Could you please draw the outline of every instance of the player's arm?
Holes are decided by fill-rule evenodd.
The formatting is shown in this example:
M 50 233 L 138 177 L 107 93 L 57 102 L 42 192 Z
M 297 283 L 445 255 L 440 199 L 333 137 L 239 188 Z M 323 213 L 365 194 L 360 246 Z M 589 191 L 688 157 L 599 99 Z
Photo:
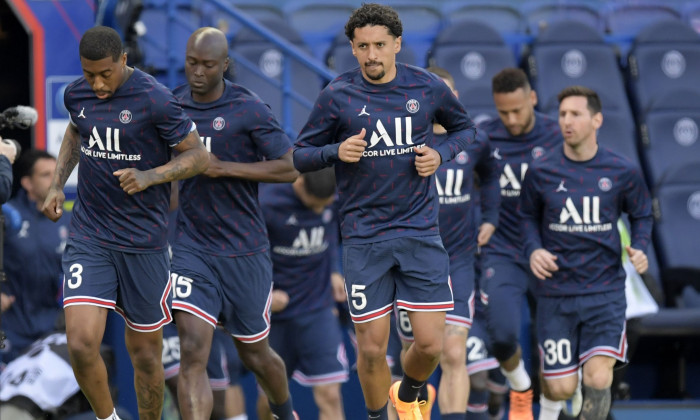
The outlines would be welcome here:
M 12 176 L 12 163 L 14 160 L 14 156 L 11 161 L 9 156 L 4 155 L 2 150 L 0 150 L 0 204 L 4 203 L 9 200 L 12 190 L 13 177 Z M 14 146 L 8 146 L 3 143 L 0 136 L 0 147 L 14 148 Z M 9 150 L 7 153 L 11 153 Z
M 79 161 L 80 157 L 80 135 L 78 130 L 71 120 L 66 128 L 57 159 L 57 164 L 54 176 L 42 208 L 42 211 L 46 217 L 55 222 L 62 216 L 65 197 L 63 189 L 70 175 Z
M 295 168 L 301 173 L 319 170 L 341 161 L 340 154 L 341 143 L 337 143 L 338 117 L 339 113 L 329 85 L 320 94 L 305 125 L 302 129 L 294 145 L 293 158 Z M 356 157 L 358 149 L 365 147 L 360 144 L 365 141 L 363 133 L 359 141 L 354 140 L 350 153 Z
M 453 159 L 471 143 L 475 140 L 477 132 L 476 127 L 458 98 L 452 93 L 444 82 L 434 83 L 433 97 L 436 103 L 442 104 L 438 109 L 435 116 L 438 123 L 442 125 L 447 131 L 448 135 L 446 140 L 440 144 L 435 145 L 434 148 L 439 154 L 441 158 L 441 163 L 447 162 Z
M 498 226 L 499 212 L 501 201 L 500 186 L 499 184 L 500 172 L 498 164 L 491 152 L 490 142 L 488 141 L 488 137 L 482 129 L 477 134 L 477 139 L 475 142 L 479 150 L 476 154 L 476 160 L 475 171 L 478 175 L 480 180 L 481 210 L 481 223 L 477 240 L 479 246 L 483 246 L 487 244 Z
M 165 164 L 145 171 L 140 171 L 134 168 L 126 168 L 115 171 L 113 175 L 119 177 L 120 185 L 124 191 L 131 195 L 144 190 L 150 186 L 164 183 L 188 178 L 203 172 L 206 170 L 209 164 L 209 154 L 201 140 L 196 129 L 193 129 L 182 142 L 179 143 L 173 148 L 177 153 L 175 157 Z
M 645 253 L 650 242 L 651 234 L 653 225 L 652 202 L 650 195 L 639 169 L 635 168 L 627 172 L 630 178 L 627 187 L 623 189 L 623 211 L 628 213 L 631 226 L 631 245 L 626 248 L 631 261 L 637 271 L 641 274 L 645 272 L 648 268 L 648 260 Z
M 544 248 L 543 249 L 540 231 L 540 220 L 543 209 L 543 205 L 540 194 L 537 187 L 536 171 L 531 168 L 526 174 L 522 187 L 519 208 L 522 221 L 521 232 L 521 238 L 524 244 L 525 254 L 529 259 L 531 270 L 536 277 L 541 280 L 545 280 L 552 277 L 552 273 L 558 270 L 556 262 L 557 257 Z
M 256 162 L 236 162 L 219 160 L 214 154 L 210 154 L 210 166 L 203 174 L 213 178 L 222 177 L 227 177 L 243 179 L 256 182 L 277 183 L 295 182 L 299 172 L 294 167 L 292 150 L 290 150 L 282 156 L 276 159 L 267 160 Z

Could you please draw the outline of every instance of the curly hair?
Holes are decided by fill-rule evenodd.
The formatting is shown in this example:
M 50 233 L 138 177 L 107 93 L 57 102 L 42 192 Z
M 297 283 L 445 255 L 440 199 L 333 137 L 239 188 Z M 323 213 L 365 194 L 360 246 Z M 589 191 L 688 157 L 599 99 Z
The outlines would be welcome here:
M 390 34 L 395 38 L 402 35 L 402 24 L 397 12 L 389 6 L 373 3 L 363 3 L 360 7 L 353 12 L 345 26 L 345 34 L 351 42 L 354 38 L 354 29 L 369 26 L 384 26 L 388 28 Z
M 89 29 L 85 32 L 80 41 L 79 48 L 80 56 L 86 59 L 94 61 L 101 60 L 108 57 L 112 58 L 115 63 L 124 52 L 121 38 L 115 30 L 109 27 L 101 26 L 97 26 Z
M 520 88 L 521 88 L 527 92 L 530 88 L 530 84 L 528 80 L 527 76 L 523 70 L 518 68 L 505 68 L 495 75 L 492 79 L 492 93 L 510 93 L 515 91 Z

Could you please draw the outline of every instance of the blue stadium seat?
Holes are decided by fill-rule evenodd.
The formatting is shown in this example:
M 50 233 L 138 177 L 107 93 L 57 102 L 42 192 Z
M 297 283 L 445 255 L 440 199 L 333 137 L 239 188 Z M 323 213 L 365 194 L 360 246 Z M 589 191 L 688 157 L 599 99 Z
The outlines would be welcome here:
M 683 20 L 687 23 L 698 33 L 700 33 L 700 2 L 694 0 L 690 0 L 681 8 L 682 16 Z
M 442 15 L 440 9 L 436 6 L 434 1 L 426 0 L 385 0 L 381 3 L 388 5 L 398 12 L 403 28 L 402 45 L 410 47 L 415 53 L 417 59 L 416 65 L 423 67 L 427 64 L 428 53 L 442 25 Z
M 628 69 L 629 73 L 630 91 L 632 102 L 638 114 L 643 114 L 654 98 L 669 90 L 679 90 L 689 86 L 697 85 L 700 80 L 700 35 L 696 33 L 682 21 L 674 20 L 664 20 L 652 24 L 641 32 L 636 38 L 628 59 L 629 63 Z
M 351 3 L 345 0 L 294 0 L 286 2 L 284 12 L 289 25 L 301 35 L 305 43 L 310 47 L 313 54 L 318 60 L 323 60 L 339 30 L 344 27 L 348 19 L 355 8 Z
M 258 21 L 266 20 L 269 21 L 276 20 L 283 21 L 285 18 L 282 10 L 279 5 L 273 0 L 225 0 L 222 2 L 228 5 L 247 15 L 251 19 Z M 221 29 L 231 39 L 243 26 L 239 21 L 211 3 L 206 2 L 201 5 L 204 22 L 207 25 Z
M 320 92 L 321 82 L 317 74 L 296 60 L 287 57 L 272 43 L 249 29 L 243 28 L 234 38 L 231 43 L 231 53 L 234 63 L 234 80 L 258 94 L 271 108 L 280 121 L 284 125 L 282 80 L 284 71 L 284 65 L 288 60 L 291 67 L 290 75 L 292 94 L 298 96 L 292 102 L 290 119 L 288 129 L 290 135 L 296 136 L 305 123 L 312 105 Z M 265 26 L 287 41 L 305 51 L 309 52 L 300 35 L 292 28 L 277 20 L 260 22 Z M 252 68 L 246 67 L 242 60 L 246 61 Z
M 651 24 L 660 20 L 674 19 L 681 20 L 681 12 L 672 2 L 647 0 L 648 1 L 612 2 L 608 2 L 604 9 L 606 31 L 609 35 L 606 36 L 606 41 L 617 46 L 620 56 L 621 63 L 625 65 L 627 56 L 634 39 L 640 31 Z
M 327 54 L 325 61 L 329 68 L 339 73 L 342 73 L 358 66 L 358 61 L 352 53 L 352 48 L 343 29 L 336 37 Z M 396 55 L 396 61 L 417 66 L 421 66 L 416 54 L 411 47 L 402 43 L 401 51 Z
M 653 101 L 643 118 L 640 128 L 642 156 L 649 185 L 654 186 L 662 179 L 669 170 L 682 165 L 694 164 L 700 167 L 700 141 L 699 136 L 700 116 L 700 91 L 693 91 L 689 89 L 666 92 Z
M 526 23 L 520 8 L 519 0 L 473 0 L 466 2 L 462 0 L 447 0 L 442 7 L 443 17 L 447 23 L 468 19 L 474 19 L 487 23 L 497 30 L 503 36 L 505 41 L 513 50 L 515 56 L 519 57 L 524 46 L 529 43 L 531 39 L 526 33 Z M 470 37 L 472 33 L 465 33 L 460 37 Z
M 468 111 L 479 108 L 486 109 L 494 107 L 491 85 L 492 77 L 505 67 L 512 67 L 516 66 L 514 55 L 496 30 L 484 22 L 472 19 L 453 22 L 439 33 L 431 52 L 430 63 L 443 68 L 450 72 L 455 81 L 455 87 L 459 91 L 460 99 Z
M 655 219 L 654 236 L 662 265 L 664 269 L 691 268 L 700 271 L 700 259 L 697 254 L 700 249 L 700 158 L 694 163 L 676 167 L 664 176 L 654 190 L 654 201 Z
M 597 137 L 599 144 L 612 150 L 626 157 L 633 162 L 639 167 L 642 168 L 637 146 L 637 140 L 636 125 L 634 120 L 630 114 L 623 111 L 612 110 L 603 113 L 603 123 L 599 130 Z
M 527 29 L 529 33 L 534 36 L 538 35 L 540 29 L 560 20 L 575 20 L 588 25 L 596 29 L 602 34 L 605 29 L 605 23 L 600 8 L 601 4 L 597 2 L 588 0 L 568 0 L 565 2 L 558 0 L 532 0 L 524 3 L 522 7 L 522 12 L 527 23 Z
M 601 97 L 604 113 L 614 110 L 631 113 L 623 79 L 613 47 L 605 43 L 601 35 L 593 28 L 580 22 L 563 20 L 555 22 L 540 32 L 533 45 L 528 60 L 528 72 L 533 86 L 537 91 L 539 99 L 538 109 L 548 114 L 558 108 L 557 94 L 564 88 L 571 85 L 582 85 L 596 90 Z
M 173 27 L 169 33 L 169 25 L 168 6 L 163 2 L 150 1 L 145 3 L 139 20 L 145 25 L 146 33 L 139 39 L 138 43 L 143 55 L 144 69 L 155 74 L 166 71 L 174 65 L 184 68 L 184 61 L 186 44 L 189 37 L 194 30 L 202 26 L 202 18 L 200 12 L 187 3 L 181 2 L 175 5 L 175 11 L 172 21 Z

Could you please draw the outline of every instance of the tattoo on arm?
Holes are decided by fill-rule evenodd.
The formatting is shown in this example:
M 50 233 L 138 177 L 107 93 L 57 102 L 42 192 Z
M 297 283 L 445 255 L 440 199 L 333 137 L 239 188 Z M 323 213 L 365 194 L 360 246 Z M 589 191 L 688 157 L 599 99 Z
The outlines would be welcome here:
M 80 157 L 80 135 L 76 128 L 69 124 L 67 128 L 60 148 L 55 175 L 54 176 L 53 185 L 54 185 L 62 189 L 67 181 L 70 175 L 79 161 Z

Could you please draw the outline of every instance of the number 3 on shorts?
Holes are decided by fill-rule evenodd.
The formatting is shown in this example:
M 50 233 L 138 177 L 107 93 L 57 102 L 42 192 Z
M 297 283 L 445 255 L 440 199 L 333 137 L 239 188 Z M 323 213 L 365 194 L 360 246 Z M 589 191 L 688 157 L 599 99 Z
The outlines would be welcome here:
M 68 279 L 67 284 L 70 289 L 76 289 L 80 286 L 82 282 L 82 278 L 81 274 L 83 270 L 83 265 L 76 263 L 72 265 L 71 264 L 70 269 L 71 277 Z
M 355 309 L 359 311 L 365 308 L 367 304 L 367 300 L 366 295 L 362 292 L 366 287 L 366 285 L 352 285 L 351 292 L 352 304 Z

